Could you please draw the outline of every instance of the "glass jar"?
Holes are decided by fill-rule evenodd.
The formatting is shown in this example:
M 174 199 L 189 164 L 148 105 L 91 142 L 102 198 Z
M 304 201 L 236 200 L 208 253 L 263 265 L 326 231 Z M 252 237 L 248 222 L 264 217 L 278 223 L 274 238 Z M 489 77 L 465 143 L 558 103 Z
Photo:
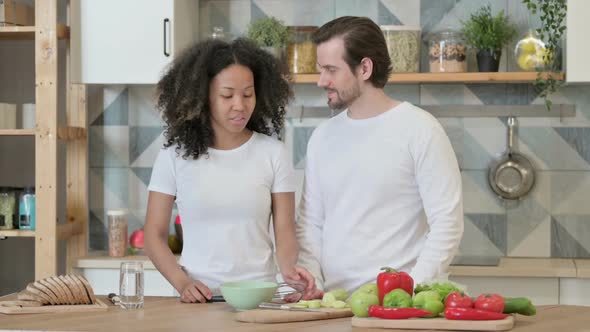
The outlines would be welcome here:
M 225 32 L 223 27 L 218 26 L 214 26 L 210 35 L 211 40 L 212 39 L 216 39 L 224 41 L 229 41 L 229 37 L 227 33 Z
M 290 35 L 290 41 L 287 48 L 287 55 L 289 70 L 294 74 L 317 73 L 316 64 L 316 45 L 313 43 L 312 38 L 313 33 L 317 30 L 317 26 L 294 26 L 289 27 Z
M 421 33 L 420 27 L 397 25 L 380 26 L 384 35 L 388 51 L 392 64 L 392 72 L 403 73 L 414 73 L 419 72 L 420 53 Z
M 516 43 L 515 50 L 515 56 L 518 67 L 525 71 L 534 71 L 538 69 L 542 70 L 547 60 L 548 54 L 544 43 L 535 31 L 532 30 L 527 32 L 525 36 Z
M 441 72 L 465 72 L 467 68 L 466 46 L 462 34 L 459 32 L 451 30 L 445 30 L 433 34 L 428 39 L 429 51 L 428 49 L 429 65 L 430 72 L 436 73 Z
M 128 214 L 126 209 L 115 209 L 107 211 L 108 221 L 108 228 L 109 250 L 109 256 L 118 257 L 125 256 L 127 245 L 128 223 Z
M 16 198 L 15 193 L 12 188 L 6 187 L 0 187 L 0 229 L 6 230 L 15 229 L 16 202 Z
M 35 187 L 25 187 L 20 194 L 19 201 L 19 215 L 18 219 L 19 223 L 19 229 L 23 229 L 34 230 L 36 226 L 36 206 Z

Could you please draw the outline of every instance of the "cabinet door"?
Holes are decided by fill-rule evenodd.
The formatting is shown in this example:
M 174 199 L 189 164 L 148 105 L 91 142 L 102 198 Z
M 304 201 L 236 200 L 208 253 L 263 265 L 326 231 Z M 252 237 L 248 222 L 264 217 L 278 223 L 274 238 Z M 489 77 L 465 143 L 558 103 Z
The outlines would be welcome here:
M 72 18 L 71 25 L 71 65 L 73 82 L 91 84 L 152 84 L 158 81 L 162 71 L 172 60 L 177 50 L 175 46 L 184 46 L 195 40 L 198 11 L 198 1 L 151 0 L 72 0 L 71 5 Z M 175 26 L 182 27 L 182 31 L 175 32 Z M 176 22 L 175 11 L 179 18 L 183 22 Z
M 590 29 L 590 22 L 588 19 L 588 13 L 590 13 L 590 1 L 586 0 L 568 0 L 566 40 L 566 81 L 569 83 L 577 83 L 590 82 L 590 61 L 588 61 L 588 54 L 590 54 L 590 44 L 587 40 L 587 34 Z

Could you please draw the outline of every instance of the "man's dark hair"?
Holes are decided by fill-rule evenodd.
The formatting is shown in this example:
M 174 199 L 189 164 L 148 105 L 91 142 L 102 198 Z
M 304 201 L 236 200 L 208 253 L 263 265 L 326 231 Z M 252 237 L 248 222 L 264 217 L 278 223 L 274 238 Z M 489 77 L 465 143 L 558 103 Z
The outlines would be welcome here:
M 212 127 L 209 100 L 209 88 L 211 80 L 224 69 L 234 64 L 238 64 L 249 68 L 253 74 L 256 99 L 256 105 L 246 128 L 267 135 L 279 134 L 284 127 L 285 108 L 293 95 L 290 85 L 283 74 L 280 61 L 248 40 L 244 39 L 237 39 L 229 43 L 223 41 L 210 39 L 193 45 L 182 52 L 167 70 L 157 85 L 157 108 L 161 111 L 165 127 L 165 147 L 176 146 L 178 152 L 184 150 L 183 157 L 197 159 L 208 151 L 214 142 L 214 133 Z
M 373 64 L 373 71 L 369 80 L 376 88 L 383 88 L 387 82 L 391 71 L 391 62 L 384 36 L 378 25 L 368 18 L 364 17 L 344 16 L 335 19 L 325 24 L 316 31 L 313 36 L 314 43 L 320 44 L 334 38 L 339 37 L 343 39 L 345 48 L 344 60 L 349 66 L 352 72 L 358 66 L 363 58 L 368 58 L 372 60 Z

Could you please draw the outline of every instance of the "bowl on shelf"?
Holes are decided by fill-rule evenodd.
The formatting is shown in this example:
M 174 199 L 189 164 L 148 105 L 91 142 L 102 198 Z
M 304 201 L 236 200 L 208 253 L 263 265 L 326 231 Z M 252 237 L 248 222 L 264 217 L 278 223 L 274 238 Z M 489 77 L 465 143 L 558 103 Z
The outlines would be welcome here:
M 237 310 L 247 310 L 256 308 L 261 302 L 270 302 L 275 294 L 279 284 L 272 282 L 250 281 L 240 281 L 238 282 L 228 282 L 221 284 L 220 289 L 222 295 L 227 303 Z

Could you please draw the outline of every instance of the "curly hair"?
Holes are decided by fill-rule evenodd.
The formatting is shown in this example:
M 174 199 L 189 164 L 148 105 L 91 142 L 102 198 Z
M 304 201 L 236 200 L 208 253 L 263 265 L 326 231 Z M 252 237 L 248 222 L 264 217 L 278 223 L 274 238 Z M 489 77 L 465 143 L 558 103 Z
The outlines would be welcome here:
M 210 82 L 218 73 L 233 64 L 238 64 L 249 68 L 253 73 L 256 102 L 255 108 L 246 128 L 269 136 L 280 133 L 284 127 L 285 108 L 293 94 L 287 78 L 283 73 L 280 61 L 248 40 L 240 38 L 230 42 L 211 39 L 195 44 L 183 51 L 169 67 L 157 85 L 157 108 L 161 111 L 164 123 L 165 147 L 176 146 L 176 152 L 184 151 L 183 158 L 187 159 L 190 157 L 196 160 L 200 156 L 205 155 L 214 142 L 214 133 L 211 123 L 211 115 L 209 101 Z

